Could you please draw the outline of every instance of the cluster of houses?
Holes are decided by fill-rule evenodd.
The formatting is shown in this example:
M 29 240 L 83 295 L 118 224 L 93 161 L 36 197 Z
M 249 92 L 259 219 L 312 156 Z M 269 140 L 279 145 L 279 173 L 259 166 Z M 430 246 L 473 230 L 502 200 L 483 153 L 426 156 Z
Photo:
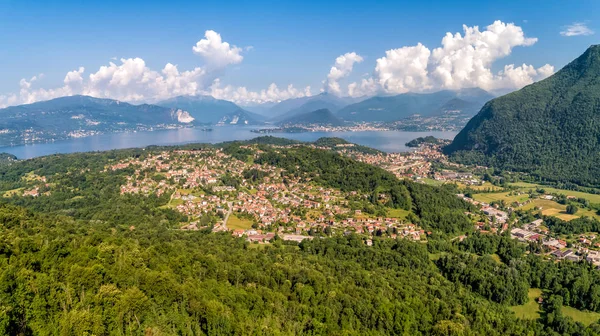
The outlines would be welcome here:
M 372 236 L 385 236 L 415 240 L 424 240 L 427 234 L 416 225 L 394 218 L 372 217 L 362 214 L 360 210 L 353 210 L 348 207 L 347 196 L 358 196 L 357 192 L 343 193 L 336 189 L 320 187 L 297 176 L 286 175 L 282 169 L 270 166 L 246 163 L 233 158 L 216 149 L 205 149 L 196 151 L 181 151 L 163 152 L 140 159 L 129 159 L 107 167 L 106 170 L 118 170 L 130 167 L 134 168 L 134 173 L 121 188 L 122 193 L 156 194 L 161 195 L 168 192 L 171 196 L 170 206 L 189 217 L 191 221 L 180 228 L 186 230 L 200 230 L 198 219 L 205 214 L 221 215 L 222 220 L 215 225 L 213 231 L 228 230 L 227 223 L 230 214 L 238 214 L 253 220 L 255 229 L 232 231 L 235 236 L 245 236 L 249 242 L 267 242 L 273 239 L 276 231 L 285 240 L 300 241 L 309 237 L 308 233 L 323 232 L 357 233 Z M 248 169 L 256 169 L 264 173 L 260 179 L 251 181 L 244 178 L 244 172 Z M 239 186 L 225 185 L 220 179 L 226 174 L 239 180 Z
M 505 211 L 498 208 L 498 206 L 493 206 L 489 204 L 484 202 L 480 202 L 473 199 L 462 194 L 457 194 L 457 196 L 467 202 L 479 207 L 482 212 L 487 216 L 488 220 L 492 226 L 497 227 L 502 227 L 501 231 L 505 230 L 508 226 L 509 214 Z M 477 225 L 477 227 L 481 228 L 481 225 Z
M 30 189 L 26 190 L 23 191 L 23 196 L 30 196 L 35 197 L 39 196 L 39 186 L 38 188 L 37 186 Z
M 466 172 L 459 172 L 447 170 L 442 171 L 434 173 L 434 179 L 440 181 L 444 181 L 461 182 L 467 185 L 482 185 L 483 181 L 475 177 L 472 173 Z
M 416 151 L 405 153 L 372 154 L 359 152 L 346 149 L 339 151 L 342 155 L 348 156 L 358 161 L 377 166 L 393 173 L 400 178 L 424 178 L 428 176 L 431 170 L 431 162 L 440 158 L 444 155 L 439 151 L 427 146 L 421 147 Z
M 511 237 L 525 243 L 533 242 L 541 243 L 548 251 L 548 255 L 560 260 L 579 261 L 584 259 L 600 268 L 600 251 L 590 249 L 590 247 L 596 248 L 600 248 L 600 243 L 592 243 L 596 238 L 596 234 L 581 235 L 576 243 L 570 245 L 564 240 L 554 238 L 548 235 L 550 231 L 543 226 L 543 219 L 538 219 L 523 226 L 523 228 L 513 228 L 511 231 Z

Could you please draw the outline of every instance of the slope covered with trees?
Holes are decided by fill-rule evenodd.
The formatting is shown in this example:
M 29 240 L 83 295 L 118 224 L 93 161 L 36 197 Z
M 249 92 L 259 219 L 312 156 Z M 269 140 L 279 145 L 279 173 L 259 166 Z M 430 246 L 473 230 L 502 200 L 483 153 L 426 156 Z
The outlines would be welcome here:
M 487 301 L 444 279 L 429 260 L 426 248 L 421 244 L 406 241 L 376 240 L 372 249 L 355 237 L 307 241 L 296 247 L 276 243 L 262 250 L 251 248 L 245 241 L 226 235 L 168 230 L 159 222 L 141 222 L 133 229 L 98 222 L 93 225 L 65 217 L 34 214 L 18 207 L 1 205 L 2 236 L 0 247 L 0 333 L 10 335 L 128 335 L 147 334 L 217 335 L 292 334 L 323 335 L 387 335 L 391 334 L 424 335 L 524 335 L 528 331 L 541 330 L 541 325 L 516 320 L 505 307 Z
M 124 159 L 149 157 L 166 147 L 48 156 L 0 166 L 0 192 L 22 188 L 30 178 L 46 176 L 51 193 L 36 197 L 11 195 L 0 198 L 0 335 L 413 335 L 600 335 L 600 324 L 582 325 L 561 314 L 561 305 L 600 312 L 600 272 L 587 263 L 553 263 L 525 253 L 525 247 L 506 236 L 469 234 L 463 241 L 453 238 L 473 228 L 464 211 L 476 211 L 456 196 L 452 185 L 441 188 L 397 179 L 393 174 L 330 151 L 267 136 L 250 141 L 221 144 L 224 151 L 245 161 L 252 154 L 253 163 L 269 163 L 303 177 L 305 182 L 349 191 L 356 190 L 358 199 L 377 208 L 384 199 L 387 206 L 411 210 L 410 220 L 431 231 L 428 244 L 401 239 L 371 237 L 372 247 L 365 244 L 366 237 L 352 234 L 306 240 L 299 244 L 276 239 L 270 244 L 251 244 L 228 233 L 177 230 L 185 215 L 164 207 L 170 196 L 147 196 L 120 193 L 119 187 L 136 168 L 104 169 Z M 543 315 L 539 320 L 518 320 L 506 306 L 523 302 L 528 288 L 544 289 Z M 244 178 L 265 178 L 263 170 L 245 170 Z M 433 263 L 434 238 L 445 252 Z M 173 149 L 199 149 L 212 145 L 188 144 Z M 318 145 L 336 144 L 340 139 L 320 139 Z M 499 262 L 489 254 L 498 254 Z
M 600 179 L 600 44 L 591 47 L 582 55 L 549 78 L 528 86 L 520 90 L 488 102 L 455 138 L 451 145 L 444 149 L 458 162 L 483 164 L 501 168 L 528 172 L 546 180 L 568 182 L 589 186 L 599 186 Z

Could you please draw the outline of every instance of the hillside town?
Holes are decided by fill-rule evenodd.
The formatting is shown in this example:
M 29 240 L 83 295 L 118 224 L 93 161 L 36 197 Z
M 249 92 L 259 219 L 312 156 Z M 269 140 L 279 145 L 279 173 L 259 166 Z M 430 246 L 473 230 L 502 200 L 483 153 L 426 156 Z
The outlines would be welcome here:
M 368 245 L 374 236 L 427 241 L 427 232 L 407 219 L 407 214 L 392 216 L 375 216 L 363 213 L 351 205 L 350 199 L 368 197 L 354 191 L 345 193 L 339 190 L 318 186 L 302 176 L 293 176 L 273 166 L 255 164 L 251 158 L 246 162 L 233 158 L 217 148 L 208 148 L 200 150 L 188 150 L 166 151 L 140 159 L 125 160 L 105 168 L 112 170 L 133 169 L 133 173 L 121 187 L 121 194 L 169 195 L 168 207 L 186 215 L 189 220 L 181 226 L 180 230 L 200 230 L 209 229 L 215 232 L 228 232 L 237 237 L 244 237 L 248 242 L 267 243 L 278 237 L 284 240 L 299 241 L 325 235 L 355 233 L 364 236 Z M 512 238 L 527 244 L 536 243 L 542 246 L 544 254 L 551 258 L 577 261 L 585 259 L 600 267 L 600 243 L 595 235 L 583 234 L 577 237 L 577 241 L 568 242 L 549 231 L 541 218 L 531 222 L 522 222 L 513 215 L 514 207 L 524 207 L 535 199 L 527 199 L 507 207 L 476 200 L 464 194 L 456 196 L 477 207 L 477 213 L 468 213 L 476 231 L 482 234 L 502 234 L 507 231 Z M 427 179 L 436 183 L 457 183 L 467 186 L 478 186 L 484 182 L 475 173 L 450 170 L 433 170 L 432 165 L 445 159 L 438 146 L 426 144 L 408 153 L 388 153 L 359 151 L 354 144 L 342 143 L 331 148 L 308 145 L 320 149 L 332 150 L 361 162 L 381 167 L 397 176 L 423 182 Z M 262 152 L 249 144 L 245 149 L 253 150 L 255 156 Z M 540 195 L 538 199 L 551 200 L 552 195 Z M 33 194 L 37 191 L 33 189 L 27 193 Z M 517 197 L 521 192 L 513 192 Z
M 426 240 L 426 232 L 416 225 L 409 222 L 402 216 L 378 217 L 365 214 L 349 205 L 348 199 L 355 197 L 367 197 L 354 191 L 345 193 L 335 189 L 318 186 L 303 178 L 288 175 L 281 169 L 271 166 L 243 162 L 225 154 L 221 149 L 167 151 L 142 159 L 130 159 L 108 166 L 107 170 L 133 169 L 133 174 L 127 177 L 127 183 L 121 186 L 121 194 L 137 194 L 161 196 L 165 194 L 170 195 L 168 207 L 186 215 L 190 221 L 182 226 L 181 230 L 197 230 L 211 228 L 213 232 L 230 231 L 234 236 L 245 237 L 249 242 L 270 242 L 277 234 L 284 240 L 299 241 L 323 234 L 340 233 L 344 234 L 355 233 L 368 237 L 379 236 L 399 237 L 418 241 Z

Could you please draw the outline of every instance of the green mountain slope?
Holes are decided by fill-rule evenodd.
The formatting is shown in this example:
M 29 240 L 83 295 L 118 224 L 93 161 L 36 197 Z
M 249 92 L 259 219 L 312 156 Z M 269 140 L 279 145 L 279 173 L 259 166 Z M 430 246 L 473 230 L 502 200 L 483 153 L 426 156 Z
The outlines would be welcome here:
M 485 164 L 503 168 L 529 172 L 542 178 L 549 180 L 596 186 L 600 185 L 600 44 L 589 48 L 585 53 L 552 76 L 544 80 L 528 86 L 520 90 L 488 102 L 455 138 L 451 145 L 445 147 L 445 152 L 460 162 Z

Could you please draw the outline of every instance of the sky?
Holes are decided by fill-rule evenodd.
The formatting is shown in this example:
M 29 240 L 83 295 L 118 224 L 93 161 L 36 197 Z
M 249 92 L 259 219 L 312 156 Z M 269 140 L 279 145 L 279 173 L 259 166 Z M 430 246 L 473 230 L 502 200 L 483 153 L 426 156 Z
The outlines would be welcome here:
M 133 102 L 154 102 L 175 96 L 207 94 L 249 105 L 327 92 L 341 96 L 370 96 L 478 87 L 494 92 L 511 91 L 547 77 L 584 52 L 590 45 L 600 43 L 600 1 L 590 0 L 506 1 L 311 1 L 293 2 L 277 1 L 111 1 L 55 1 L 0 0 L 0 107 L 34 102 L 67 95 L 84 94 Z

